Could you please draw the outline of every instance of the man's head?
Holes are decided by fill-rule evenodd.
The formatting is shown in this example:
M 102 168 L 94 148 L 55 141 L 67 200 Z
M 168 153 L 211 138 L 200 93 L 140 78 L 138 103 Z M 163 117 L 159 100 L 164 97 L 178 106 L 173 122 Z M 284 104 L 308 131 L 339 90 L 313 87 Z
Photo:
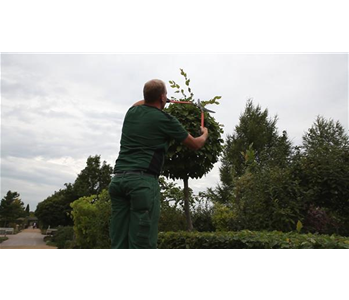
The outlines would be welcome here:
M 157 79 L 153 79 L 153 80 L 148 81 L 144 86 L 143 92 L 145 104 L 156 105 L 160 103 L 161 107 L 161 109 L 163 109 L 166 103 L 167 97 L 167 92 L 165 84 L 163 81 Z

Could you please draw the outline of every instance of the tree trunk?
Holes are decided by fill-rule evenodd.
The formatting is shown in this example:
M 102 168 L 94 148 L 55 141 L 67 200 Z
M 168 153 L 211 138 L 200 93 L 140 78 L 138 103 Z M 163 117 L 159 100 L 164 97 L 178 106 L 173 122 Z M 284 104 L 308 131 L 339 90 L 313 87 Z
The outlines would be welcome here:
M 188 231 L 192 231 L 193 229 L 193 227 L 190 213 L 189 198 L 189 193 L 188 178 L 184 178 L 183 180 L 184 184 L 184 206 L 185 214 L 187 222 L 187 227 Z

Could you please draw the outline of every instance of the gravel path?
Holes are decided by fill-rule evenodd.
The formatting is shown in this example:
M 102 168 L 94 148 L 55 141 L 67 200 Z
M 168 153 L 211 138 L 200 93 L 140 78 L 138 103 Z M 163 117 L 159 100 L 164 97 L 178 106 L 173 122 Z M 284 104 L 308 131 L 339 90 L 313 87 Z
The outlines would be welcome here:
M 44 237 L 39 229 L 26 229 L 21 232 L 15 235 L 7 235 L 8 239 L 0 244 L 0 249 L 58 249 L 55 247 L 47 246 L 45 242 L 43 241 Z

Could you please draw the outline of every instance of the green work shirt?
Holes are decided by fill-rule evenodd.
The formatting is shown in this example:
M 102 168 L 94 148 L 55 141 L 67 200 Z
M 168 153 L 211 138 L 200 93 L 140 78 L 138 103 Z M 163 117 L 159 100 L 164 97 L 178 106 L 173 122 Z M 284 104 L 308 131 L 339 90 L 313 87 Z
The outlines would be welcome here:
M 173 139 L 179 142 L 183 141 L 187 138 L 188 133 L 179 122 L 176 118 L 155 107 L 144 105 L 130 107 L 125 117 L 122 130 L 122 135 L 120 143 L 120 152 L 114 168 L 114 173 L 126 171 L 143 171 L 153 173 L 159 175 L 161 171 L 164 161 L 164 157 L 168 150 L 169 142 Z

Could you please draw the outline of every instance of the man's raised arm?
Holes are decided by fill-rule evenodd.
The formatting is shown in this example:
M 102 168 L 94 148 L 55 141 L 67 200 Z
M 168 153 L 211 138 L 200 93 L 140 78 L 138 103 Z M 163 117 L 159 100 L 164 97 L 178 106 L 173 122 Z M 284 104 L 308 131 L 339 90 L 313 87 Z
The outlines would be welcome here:
M 187 147 L 193 150 L 198 150 L 204 146 L 206 141 L 208 137 L 208 129 L 205 127 L 200 127 L 201 129 L 202 135 L 196 138 L 189 134 L 187 138 L 183 141 L 183 144 Z

